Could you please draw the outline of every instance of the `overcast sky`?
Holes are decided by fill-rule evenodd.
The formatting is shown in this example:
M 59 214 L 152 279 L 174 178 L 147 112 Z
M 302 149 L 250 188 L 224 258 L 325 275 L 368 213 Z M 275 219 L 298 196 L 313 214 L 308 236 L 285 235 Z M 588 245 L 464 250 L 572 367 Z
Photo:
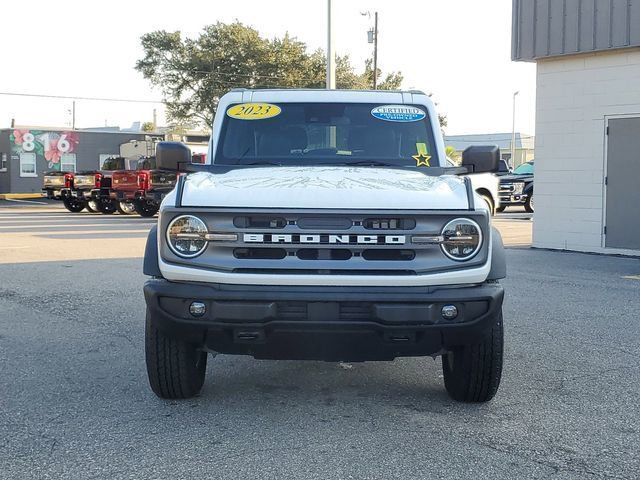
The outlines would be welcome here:
M 31 0 L 14 9 L 5 8 L 0 33 L 0 92 L 9 92 L 153 100 L 162 99 L 133 67 L 142 54 L 139 39 L 143 33 L 158 29 L 179 30 L 188 36 L 195 36 L 205 24 L 238 20 L 255 28 L 268 37 L 281 36 L 287 31 L 313 49 L 326 46 L 326 0 L 285 0 L 181 1 L 111 0 L 104 2 L 57 0 Z M 383 71 L 400 70 L 404 76 L 403 88 L 415 88 L 432 93 L 440 111 L 448 116 L 447 134 L 511 132 L 512 94 L 518 89 L 516 130 L 534 134 L 535 65 L 510 61 L 511 0 L 333 0 L 335 45 L 339 54 L 348 53 L 357 69 L 363 69 L 365 59 L 372 55 L 372 46 L 367 43 L 366 32 L 372 22 L 359 13 L 366 10 L 379 11 L 379 66 Z M 0 96 L 0 128 L 9 126 L 11 118 L 24 125 L 64 126 L 70 124 L 71 101 Z M 76 126 L 83 127 L 109 125 L 129 126 L 133 121 L 151 121 L 154 105 L 107 102 L 76 101 Z M 164 110 L 158 105 L 158 123 L 164 123 Z

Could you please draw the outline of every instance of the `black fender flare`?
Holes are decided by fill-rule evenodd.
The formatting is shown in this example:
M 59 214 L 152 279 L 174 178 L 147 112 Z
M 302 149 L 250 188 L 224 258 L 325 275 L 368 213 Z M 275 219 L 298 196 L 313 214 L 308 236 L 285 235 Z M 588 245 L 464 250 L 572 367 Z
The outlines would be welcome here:
M 154 225 L 149 232 L 146 243 L 143 264 L 143 274 L 154 277 L 163 277 L 159 267 L 158 254 L 157 225 Z
M 487 278 L 487 280 L 498 280 L 506 277 L 507 273 L 506 260 L 506 256 L 501 234 L 494 226 L 491 227 L 492 233 L 492 254 L 491 269 Z

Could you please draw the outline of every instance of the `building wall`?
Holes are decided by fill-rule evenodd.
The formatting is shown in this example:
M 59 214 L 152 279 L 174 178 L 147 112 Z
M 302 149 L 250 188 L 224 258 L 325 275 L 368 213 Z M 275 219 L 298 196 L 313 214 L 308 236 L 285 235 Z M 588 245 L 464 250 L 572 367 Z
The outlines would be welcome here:
M 606 116 L 640 113 L 640 48 L 544 59 L 537 62 L 536 153 L 535 189 L 536 209 L 533 231 L 533 245 L 537 247 L 608 253 L 622 253 L 637 255 L 638 251 L 620 251 L 603 248 L 603 214 L 605 135 Z
M 47 147 L 53 145 L 51 139 L 63 134 L 73 139 L 69 152 L 76 155 L 76 171 L 95 170 L 99 169 L 99 159 L 101 154 L 108 155 L 119 154 L 121 144 L 134 140 L 141 140 L 145 139 L 145 134 L 92 132 L 76 131 L 72 132 L 56 130 L 17 127 L 19 128 L 12 130 L 0 130 L 0 138 L 7 138 L 9 158 L 8 180 L 0 181 L 0 193 L 36 193 L 41 191 L 43 174 L 51 170 L 60 170 L 60 160 L 58 156 L 47 155 Z M 26 133 L 32 133 L 36 139 L 35 144 L 30 146 L 32 152 L 36 153 L 36 177 L 20 177 L 20 152 L 26 151 L 23 139 L 15 140 L 15 130 L 20 130 L 21 137 Z M 50 134 L 49 145 L 43 139 L 43 135 Z

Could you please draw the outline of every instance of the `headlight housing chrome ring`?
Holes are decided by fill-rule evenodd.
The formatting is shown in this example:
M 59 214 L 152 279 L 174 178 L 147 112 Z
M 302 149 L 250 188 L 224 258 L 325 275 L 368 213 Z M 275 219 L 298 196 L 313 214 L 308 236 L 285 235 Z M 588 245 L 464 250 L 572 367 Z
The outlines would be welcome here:
M 448 222 L 444 227 L 441 234 L 443 238 L 441 248 L 444 254 L 449 258 L 455 261 L 467 261 L 474 257 L 481 249 L 483 239 L 481 227 L 474 221 L 467 218 L 458 218 Z
M 202 219 L 192 215 L 182 215 L 173 219 L 167 227 L 166 235 L 167 243 L 173 253 L 182 258 L 194 258 L 201 254 L 206 250 L 208 243 L 206 236 L 208 232 L 207 226 Z

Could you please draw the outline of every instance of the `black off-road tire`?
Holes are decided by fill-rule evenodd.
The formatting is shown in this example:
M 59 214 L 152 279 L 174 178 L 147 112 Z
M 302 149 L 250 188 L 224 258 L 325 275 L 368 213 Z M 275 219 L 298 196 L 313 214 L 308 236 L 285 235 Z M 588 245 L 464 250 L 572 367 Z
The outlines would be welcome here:
M 497 392 L 501 378 L 503 359 L 503 327 L 502 312 L 498 318 L 491 331 L 481 343 L 457 347 L 451 352 L 442 356 L 442 364 L 445 388 L 452 399 L 463 402 L 485 402 L 491 400 Z
M 171 338 L 155 327 L 152 322 L 150 314 L 147 310 L 145 336 L 145 346 L 147 371 L 150 385 L 153 391 L 158 397 L 168 399 L 184 399 L 192 397 L 199 393 L 204 383 L 206 371 L 207 353 L 196 349 L 193 345 Z
M 135 207 L 133 203 L 134 202 L 122 201 L 118 201 L 116 204 L 117 211 L 121 214 L 124 215 L 131 215 L 135 213 L 136 213 Z
M 74 213 L 78 213 L 85 209 L 86 204 L 83 200 L 79 200 L 75 198 L 66 198 L 62 200 L 65 207 L 68 211 Z
M 115 213 L 117 209 L 115 200 L 109 199 L 101 199 L 96 201 L 97 206 L 99 211 L 103 214 L 111 215 Z
M 534 213 L 534 209 L 533 196 L 534 195 L 533 191 L 531 191 L 528 196 L 524 205 L 525 209 L 528 213 Z
M 495 208 L 496 213 L 501 213 L 505 211 L 506 207 L 504 206 L 499 206 L 501 207 L 496 207 L 496 210 Z
M 86 210 L 91 213 L 99 213 L 98 202 L 97 202 L 94 200 L 88 200 L 86 204 Z
M 480 194 L 480 195 L 484 201 L 486 203 L 489 210 L 490 215 L 493 216 L 495 213 L 495 205 L 492 199 L 489 195 L 484 194 Z
M 145 217 L 153 217 L 157 213 L 159 209 L 159 205 L 155 203 L 145 200 L 135 200 L 134 202 L 135 210 L 140 216 Z

